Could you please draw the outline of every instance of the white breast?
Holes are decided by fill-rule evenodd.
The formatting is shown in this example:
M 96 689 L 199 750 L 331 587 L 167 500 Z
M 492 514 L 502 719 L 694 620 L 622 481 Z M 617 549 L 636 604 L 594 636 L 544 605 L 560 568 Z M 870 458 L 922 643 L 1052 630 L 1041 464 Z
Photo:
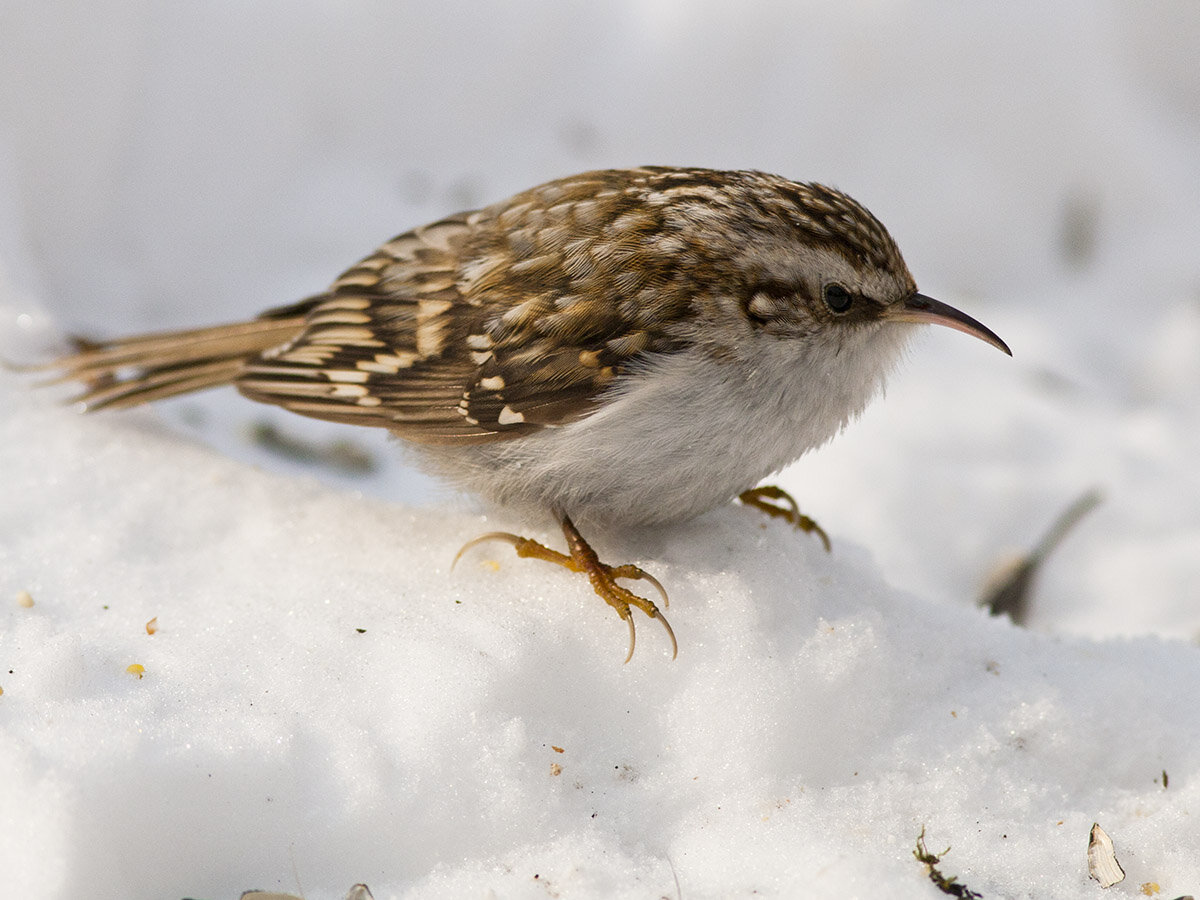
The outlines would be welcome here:
M 808 342 L 763 336 L 752 354 L 741 360 L 717 361 L 695 350 L 662 356 L 644 371 L 628 377 L 597 412 L 582 420 L 513 440 L 437 452 L 434 467 L 466 488 L 499 503 L 565 512 L 578 522 L 618 525 L 643 525 L 690 518 L 726 502 L 837 434 L 877 393 L 900 354 L 909 328 L 894 325 L 850 334 L 839 346 L 814 347 Z

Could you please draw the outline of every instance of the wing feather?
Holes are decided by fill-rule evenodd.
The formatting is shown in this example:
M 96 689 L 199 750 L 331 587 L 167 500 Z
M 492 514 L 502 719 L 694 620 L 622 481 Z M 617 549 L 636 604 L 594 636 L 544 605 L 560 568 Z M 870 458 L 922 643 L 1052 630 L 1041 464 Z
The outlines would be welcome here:
M 686 275 L 685 267 L 647 268 L 638 241 L 656 240 L 663 223 L 641 199 L 647 185 L 634 174 L 601 172 L 544 185 L 499 206 L 459 215 L 400 235 L 345 272 L 309 311 L 305 326 L 293 341 L 246 363 L 236 382 L 242 394 L 310 416 L 386 428 L 411 441 L 454 443 L 502 440 L 585 417 L 630 362 L 645 353 L 669 352 L 680 344 L 663 328 L 662 285 Z M 612 225 L 619 218 L 621 240 L 613 241 Z

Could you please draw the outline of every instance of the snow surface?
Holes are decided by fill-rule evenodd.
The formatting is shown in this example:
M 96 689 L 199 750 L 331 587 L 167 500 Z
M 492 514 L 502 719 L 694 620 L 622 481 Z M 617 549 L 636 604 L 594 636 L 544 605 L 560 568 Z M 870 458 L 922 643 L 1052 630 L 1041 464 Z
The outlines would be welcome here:
M 1192 2 L 1051 4 L 670 2 L 515 4 L 43 2 L 0 14 L 0 356 L 42 359 L 71 331 L 102 335 L 230 320 L 311 293 L 391 233 L 574 170 L 646 162 L 756 167 L 843 186 L 887 222 L 924 291 L 975 314 L 1011 343 L 1014 360 L 944 329 L 925 335 L 883 400 L 847 433 L 779 478 L 832 534 L 835 551 L 736 506 L 657 532 L 592 536 L 605 559 L 641 563 L 667 585 L 681 653 L 672 663 L 661 630 L 642 620 L 637 655 L 624 666 L 625 626 L 575 577 L 488 546 L 449 566 L 463 540 L 496 528 L 557 541 L 554 526 L 480 508 L 413 474 L 381 436 L 303 421 L 221 392 L 127 413 L 83 418 L 24 375 L 0 375 L 0 898 L 233 898 L 250 887 L 338 899 L 357 881 L 383 897 L 940 897 L 911 852 L 922 827 L 943 871 L 989 897 L 1099 897 L 1084 856 L 1094 820 L 1111 835 L 1128 877 L 1106 896 L 1200 892 L 1200 103 L 1200 6 Z M 1075 496 L 1095 485 L 1106 497 L 1045 565 L 1027 630 L 975 609 L 982 582 L 1005 552 L 1029 546 Z M 352 438 L 378 461 L 375 474 L 358 478 L 280 458 L 245 435 L 263 420 L 314 442 Z

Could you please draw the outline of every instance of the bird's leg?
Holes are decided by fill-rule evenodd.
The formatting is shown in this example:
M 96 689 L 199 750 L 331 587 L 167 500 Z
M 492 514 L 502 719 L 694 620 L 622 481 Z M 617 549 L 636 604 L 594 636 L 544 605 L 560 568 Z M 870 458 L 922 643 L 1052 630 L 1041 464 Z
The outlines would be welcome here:
M 743 504 L 757 509 L 773 517 L 782 518 L 804 532 L 816 535 L 822 542 L 827 552 L 831 550 L 830 539 L 824 530 L 810 517 L 801 513 L 795 499 L 787 492 L 776 486 L 760 486 L 741 493 L 738 498 Z
M 625 663 L 631 659 L 635 648 L 636 634 L 631 607 L 637 607 L 649 617 L 660 621 L 666 630 L 672 646 L 672 658 L 677 657 L 677 643 L 670 624 L 654 602 L 639 596 L 617 583 L 619 578 L 649 581 L 659 593 L 665 606 L 670 605 L 665 590 L 657 579 L 636 565 L 629 564 L 613 566 L 602 563 L 595 552 L 582 536 L 569 517 L 563 515 L 560 522 L 568 544 L 569 554 L 560 553 L 530 539 L 506 532 L 491 532 L 471 540 L 461 548 L 455 558 L 455 563 L 471 547 L 490 540 L 500 540 L 513 544 L 518 557 L 539 559 L 554 563 L 572 571 L 586 574 L 595 592 L 610 605 L 627 624 L 629 631 L 629 647 Z

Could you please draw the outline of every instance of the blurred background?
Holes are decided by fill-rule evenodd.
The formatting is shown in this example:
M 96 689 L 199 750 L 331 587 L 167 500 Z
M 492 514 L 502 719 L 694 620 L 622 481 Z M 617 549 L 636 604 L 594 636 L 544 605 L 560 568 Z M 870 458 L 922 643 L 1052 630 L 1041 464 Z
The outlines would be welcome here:
M 11 294 L 0 303 L 6 355 L 36 359 L 69 332 L 95 336 L 234 320 L 315 292 L 390 235 L 573 171 L 650 163 L 762 169 L 839 186 L 867 205 L 891 229 L 923 291 L 970 312 L 1009 341 L 1014 360 L 947 330 L 921 337 L 885 399 L 834 443 L 783 474 L 782 481 L 835 538 L 870 548 L 890 581 L 952 603 L 970 605 L 1004 551 L 1028 549 L 1069 501 L 1095 486 L 1105 498 L 1045 565 L 1029 620 L 1032 628 L 1099 635 L 1147 632 L 1192 637 L 1200 630 L 1200 81 L 1200 5 L 1191 0 L 1128 3 L 790 2 L 647 0 L 608 3 L 212 2 L 47 2 L 0 5 L 0 267 Z M 383 435 L 360 434 L 251 405 L 228 391 L 173 403 L 160 413 L 170 426 L 256 464 L 311 474 L 375 495 L 426 503 L 443 495 L 388 454 Z

